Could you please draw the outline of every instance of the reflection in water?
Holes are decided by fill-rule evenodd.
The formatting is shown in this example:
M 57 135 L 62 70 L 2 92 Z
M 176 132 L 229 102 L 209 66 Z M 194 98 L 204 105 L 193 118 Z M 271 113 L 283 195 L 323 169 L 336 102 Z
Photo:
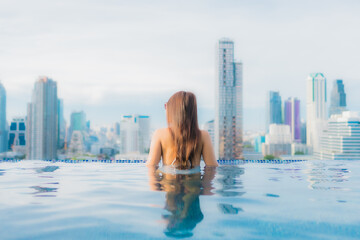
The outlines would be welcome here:
M 225 214 L 232 214 L 234 215 L 240 213 L 238 212 L 243 212 L 243 209 L 241 208 L 237 208 L 230 204 L 218 204 L 218 206 L 221 212 Z
M 33 193 L 35 197 L 56 197 L 56 195 L 50 193 L 54 193 L 57 192 L 58 188 L 52 187 L 45 187 L 37 186 L 33 186 L 29 188 L 31 188 L 37 191 Z M 57 184 L 59 183 L 55 183 L 53 184 Z
M 6 170 L 0 169 L 0 176 L 4 175 L 5 171 Z
M 218 169 L 218 175 L 217 182 L 221 185 L 219 189 L 215 192 L 218 194 L 225 197 L 230 197 L 241 196 L 246 192 L 240 191 L 239 190 L 239 189 L 243 189 L 243 184 L 239 177 L 244 174 L 244 168 L 241 168 L 237 166 L 220 166 Z
M 214 178 L 216 172 L 216 168 L 212 167 L 205 167 L 202 175 L 200 172 L 189 174 L 175 174 L 165 173 L 155 168 L 149 168 L 149 178 L 150 188 L 155 191 L 166 191 L 165 209 L 169 212 L 162 216 L 167 225 L 164 231 L 165 235 L 172 237 L 190 237 L 193 235 L 192 231 L 196 226 L 204 217 L 200 207 L 199 195 L 212 195 L 212 181 Z
M 342 164 L 339 164 L 334 167 L 327 165 L 323 162 L 318 162 L 312 161 L 314 162 L 308 162 L 308 169 L 305 170 L 305 172 L 308 176 L 309 188 L 315 190 L 349 190 L 349 189 L 338 187 L 334 184 L 348 181 L 350 171 L 345 168 L 341 168 Z
M 237 197 L 241 196 L 246 193 L 243 191 L 239 191 L 239 189 L 243 189 L 243 184 L 239 177 L 244 174 L 244 169 L 237 166 L 220 166 L 218 169 L 217 182 L 220 183 L 220 187 L 216 191 L 216 193 L 224 197 Z M 238 214 L 239 212 L 243 212 L 243 208 L 235 207 L 230 204 L 219 203 L 218 206 L 219 210 L 224 214 Z
M 58 169 L 60 168 L 57 166 L 46 166 L 46 167 L 38 169 L 36 169 L 36 172 L 40 173 L 45 172 L 53 172 Z

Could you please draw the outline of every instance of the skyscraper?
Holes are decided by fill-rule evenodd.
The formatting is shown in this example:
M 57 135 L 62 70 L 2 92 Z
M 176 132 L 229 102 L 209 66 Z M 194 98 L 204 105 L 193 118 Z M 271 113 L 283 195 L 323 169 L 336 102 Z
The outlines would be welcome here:
M 281 124 L 283 123 L 282 118 L 282 101 L 279 92 L 271 91 L 269 91 L 267 96 L 266 111 L 267 109 L 266 124 L 266 128 L 267 132 L 269 129 L 269 125 L 272 124 Z
M 329 111 L 329 117 L 333 114 L 340 114 L 344 111 L 346 110 L 346 94 L 344 88 L 343 80 L 338 79 L 340 80 L 335 80 L 333 86 L 331 94 L 330 108 Z
M 25 117 L 14 117 L 11 122 L 10 126 L 9 137 L 8 145 L 8 149 L 13 151 L 16 152 L 25 154 L 26 152 L 26 122 Z
M 27 157 L 29 159 L 57 159 L 58 135 L 58 109 L 57 86 L 56 82 L 47 77 L 41 77 L 35 83 L 34 90 L 33 88 L 31 103 L 28 104 L 28 112 L 26 128 L 27 132 L 26 131 Z
M 328 122 L 328 126 L 326 130 L 323 134 L 321 140 L 321 150 L 315 154 L 321 159 L 329 160 L 360 160 L 360 117 L 358 112 L 353 112 L 345 111 L 340 114 L 336 114 L 332 115 Z
M 72 132 L 75 131 L 84 131 L 87 129 L 86 122 L 86 115 L 84 111 L 81 111 L 77 112 L 73 112 L 71 113 L 70 128 L 70 132 L 69 136 L 71 139 Z
M 301 132 L 300 111 L 300 102 L 301 101 L 296 98 L 290 98 L 284 102 L 284 124 L 289 125 L 290 127 L 292 137 L 292 141 L 300 143 L 301 141 Z
M 4 87 L 2 83 L 0 83 L 0 153 L 5 152 L 7 151 L 8 147 L 8 132 L 6 118 L 6 92 Z
M 120 137 L 121 141 L 120 152 L 121 154 L 136 153 L 147 153 L 150 147 L 150 117 L 142 115 L 123 115 L 120 124 Z
M 58 101 L 58 147 L 59 149 L 63 149 L 64 148 L 66 133 L 66 123 L 64 117 L 64 112 L 63 101 L 64 100 L 60 99 Z
M 220 39 L 218 47 L 218 64 L 217 69 L 218 73 L 216 83 L 215 91 L 216 101 L 215 124 L 215 154 L 218 159 L 238 159 L 242 158 L 243 118 L 242 107 L 243 109 L 242 90 L 242 63 L 234 61 L 234 45 L 233 41 L 226 39 Z
M 316 73 L 308 75 L 310 76 L 307 79 L 307 103 L 306 107 L 307 115 L 307 129 L 307 145 L 313 148 L 314 152 L 318 151 L 320 146 L 320 139 L 323 131 L 326 125 L 326 104 L 327 100 L 326 79 L 322 73 Z

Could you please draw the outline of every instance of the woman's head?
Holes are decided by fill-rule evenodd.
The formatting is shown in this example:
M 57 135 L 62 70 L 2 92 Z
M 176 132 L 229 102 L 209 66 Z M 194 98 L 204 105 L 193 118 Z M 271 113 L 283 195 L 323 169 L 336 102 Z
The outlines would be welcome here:
M 176 160 L 180 162 L 180 168 L 184 169 L 192 167 L 192 159 L 197 150 L 199 146 L 200 132 L 198 125 L 197 114 L 197 107 L 196 98 L 194 94 L 190 92 L 180 91 L 171 96 L 166 104 L 167 116 L 167 122 L 172 134 L 174 141 L 174 146 L 176 153 Z

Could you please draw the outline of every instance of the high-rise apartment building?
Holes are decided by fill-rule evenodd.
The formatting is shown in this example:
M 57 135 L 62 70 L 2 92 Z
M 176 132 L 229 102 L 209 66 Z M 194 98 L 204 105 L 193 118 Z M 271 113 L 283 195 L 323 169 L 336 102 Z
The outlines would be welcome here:
M 0 153 L 5 152 L 7 151 L 8 147 L 8 128 L 6 118 L 6 91 L 2 83 L 0 83 Z
M 282 102 L 281 97 L 279 92 L 273 91 L 269 91 L 267 96 L 266 109 L 267 112 L 266 117 L 266 128 L 267 132 L 269 129 L 269 125 L 272 124 L 281 124 L 283 123 L 282 114 Z
M 86 115 L 84 111 L 80 111 L 78 112 L 73 112 L 71 113 L 70 128 L 71 132 L 74 131 L 85 131 L 87 127 L 86 126 Z
M 242 159 L 243 128 L 243 106 L 242 63 L 234 61 L 234 45 L 233 41 L 226 39 L 220 39 L 218 47 L 218 56 L 217 77 L 215 91 L 216 101 L 215 124 L 215 154 L 218 159 Z
M 327 117 L 326 112 L 327 93 L 326 84 L 326 80 L 325 76 L 321 73 L 315 73 L 310 75 L 307 79 L 307 103 L 306 107 L 307 115 L 307 122 L 306 120 L 307 128 L 307 145 L 312 148 L 314 152 L 318 151 L 320 146 L 320 139 L 325 126 Z
M 25 117 L 14 117 L 11 122 L 10 124 L 9 137 L 8 145 L 8 149 L 13 151 L 25 154 L 26 152 L 26 122 Z
M 31 102 L 28 105 L 26 130 L 27 158 L 40 160 L 47 159 L 57 159 L 58 135 L 58 108 L 57 85 L 55 81 L 47 77 L 41 77 L 35 83 L 34 89 L 33 89 Z
M 121 140 L 120 153 L 123 154 L 134 153 L 138 153 L 142 154 L 148 152 L 150 147 L 150 117 L 142 115 L 123 115 L 120 124 L 120 142 Z
M 284 124 L 289 125 L 292 137 L 292 141 L 300 143 L 301 141 L 301 131 L 300 110 L 300 102 L 301 101 L 296 98 L 288 98 L 284 103 Z
M 324 132 L 321 139 L 321 149 L 316 155 L 318 158 L 326 160 L 360 160 L 360 117 L 358 113 L 354 112 L 345 111 L 340 114 L 333 114 L 328 121 L 327 129 Z
M 329 111 L 329 117 L 333 114 L 340 114 L 344 111 L 346 110 L 346 94 L 344 88 L 343 80 L 338 79 L 340 80 L 335 80 L 333 86 L 331 94 L 330 106 Z
M 65 144 L 66 130 L 66 123 L 64 117 L 64 110 L 63 101 L 62 99 L 58 99 L 58 149 L 63 149 Z

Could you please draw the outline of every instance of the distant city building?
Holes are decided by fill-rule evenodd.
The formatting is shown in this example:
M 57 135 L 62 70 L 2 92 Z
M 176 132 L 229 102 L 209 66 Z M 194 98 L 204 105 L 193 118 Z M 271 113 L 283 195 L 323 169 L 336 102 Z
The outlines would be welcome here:
M 233 41 L 225 39 L 219 40 L 218 51 L 218 56 L 217 77 L 215 91 L 216 100 L 215 121 L 214 123 L 215 127 L 215 154 L 218 159 L 242 159 L 243 131 L 243 104 L 242 63 L 234 61 L 234 45 Z
M 315 155 L 321 159 L 330 160 L 360 160 L 360 115 L 356 112 L 352 112 L 346 111 L 341 114 L 336 114 L 332 115 L 328 121 L 327 130 L 325 130 L 323 135 L 321 139 L 321 151 Z
M 9 134 L 8 149 L 13 151 L 16 152 L 24 154 L 26 153 L 26 121 L 25 117 L 16 117 L 14 118 L 13 118 L 10 124 Z
M 120 154 L 134 153 L 138 153 L 142 154 L 144 153 L 148 153 L 150 146 L 150 117 L 141 115 L 123 115 L 120 124 L 120 139 L 121 141 Z
M 267 97 L 266 109 L 267 113 L 266 120 L 266 128 L 267 132 L 269 129 L 269 125 L 272 124 L 281 124 L 283 123 L 282 116 L 282 101 L 279 92 L 271 91 L 269 91 Z
M 307 122 L 306 120 L 307 128 L 307 145 L 313 148 L 314 153 L 320 149 L 320 139 L 325 126 L 326 126 L 326 120 L 327 116 L 326 111 L 327 93 L 326 86 L 326 79 L 322 73 L 315 73 L 310 75 L 307 79 L 307 103 L 306 107 L 307 115 Z
M 27 124 L 26 125 L 27 132 L 26 133 L 27 158 L 40 160 L 49 159 L 57 159 L 58 135 L 58 109 L 57 86 L 56 82 L 49 78 L 45 77 L 41 77 L 35 84 L 32 94 L 31 104 L 30 102 L 28 105 Z
M 0 83 L 0 153 L 5 152 L 7 152 L 8 148 L 8 128 L 6 118 L 6 91 L 2 83 Z
M 346 110 L 346 94 L 344 88 L 343 80 L 335 80 L 333 86 L 331 94 L 331 98 L 329 112 L 329 117 L 333 114 L 340 114 L 344 111 Z
M 70 143 L 68 147 L 68 157 L 72 157 L 79 156 L 85 153 L 86 152 L 85 149 L 84 139 L 83 132 L 78 130 L 73 130 L 71 138 Z
M 207 131 L 209 133 L 211 140 L 213 147 L 214 145 L 214 138 L 215 136 L 214 129 L 215 131 L 214 126 L 214 120 L 212 120 L 207 122 L 206 122 L 203 127 L 203 129 Z
M 114 132 L 116 136 L 120 136 L 120 123 L 116 122 L 114 125 Z
M 300 110 L 300 102 L 301 101 L 296 98 L 290 98 L 284 102 L 284 124 L 289 125 L 290 127 L 291 132 L 292 136 L 292 141 L 300 143 L 301 141 L 301 131 Z
M 73 112 L 71 113 L 70 128 L 70 137 L 72 133 L 72 131 L 86 131 L 87 127 L 86 119 L 86 115 L 84 111 L 80 111 L 78 112 Z
M 306 128 L 306 122 L 302 122 L 301 125 L 301 142 L 302 144 L 306 144 L 306 140 L 307 138 L 306 133 L 307 135 Z
M 258 153 L 261 153 L 262 151 L 262 144 L 265 143 L 265 136 L 257 136 L 256 138 L 255 136 L 254 143 L 254 151 Z
M 117 151 L 113 148 L 107 147 L 102 147 L 104 148 L 100 148 L 100 154 L 103 154 L 108 156 L 111 157 L 115 156 L 116 152 Z
M 63 101 L 62 99 L 58 99 L 58 149 L 63 149 L 65 144 L 66 130 L 66 123 L 64 117 L 64 110 Z
M 292 138 L 289 125 L 281 124 L 270 124 L 269 129 L 269 133 L 265 135 L 265 143 L 262 144 L 262 152 L 264 156 L 268 155 L 272 155 L 276 157 L 280 157 L 282 155 L 287 155 L 291 154 L 291 148 Z

